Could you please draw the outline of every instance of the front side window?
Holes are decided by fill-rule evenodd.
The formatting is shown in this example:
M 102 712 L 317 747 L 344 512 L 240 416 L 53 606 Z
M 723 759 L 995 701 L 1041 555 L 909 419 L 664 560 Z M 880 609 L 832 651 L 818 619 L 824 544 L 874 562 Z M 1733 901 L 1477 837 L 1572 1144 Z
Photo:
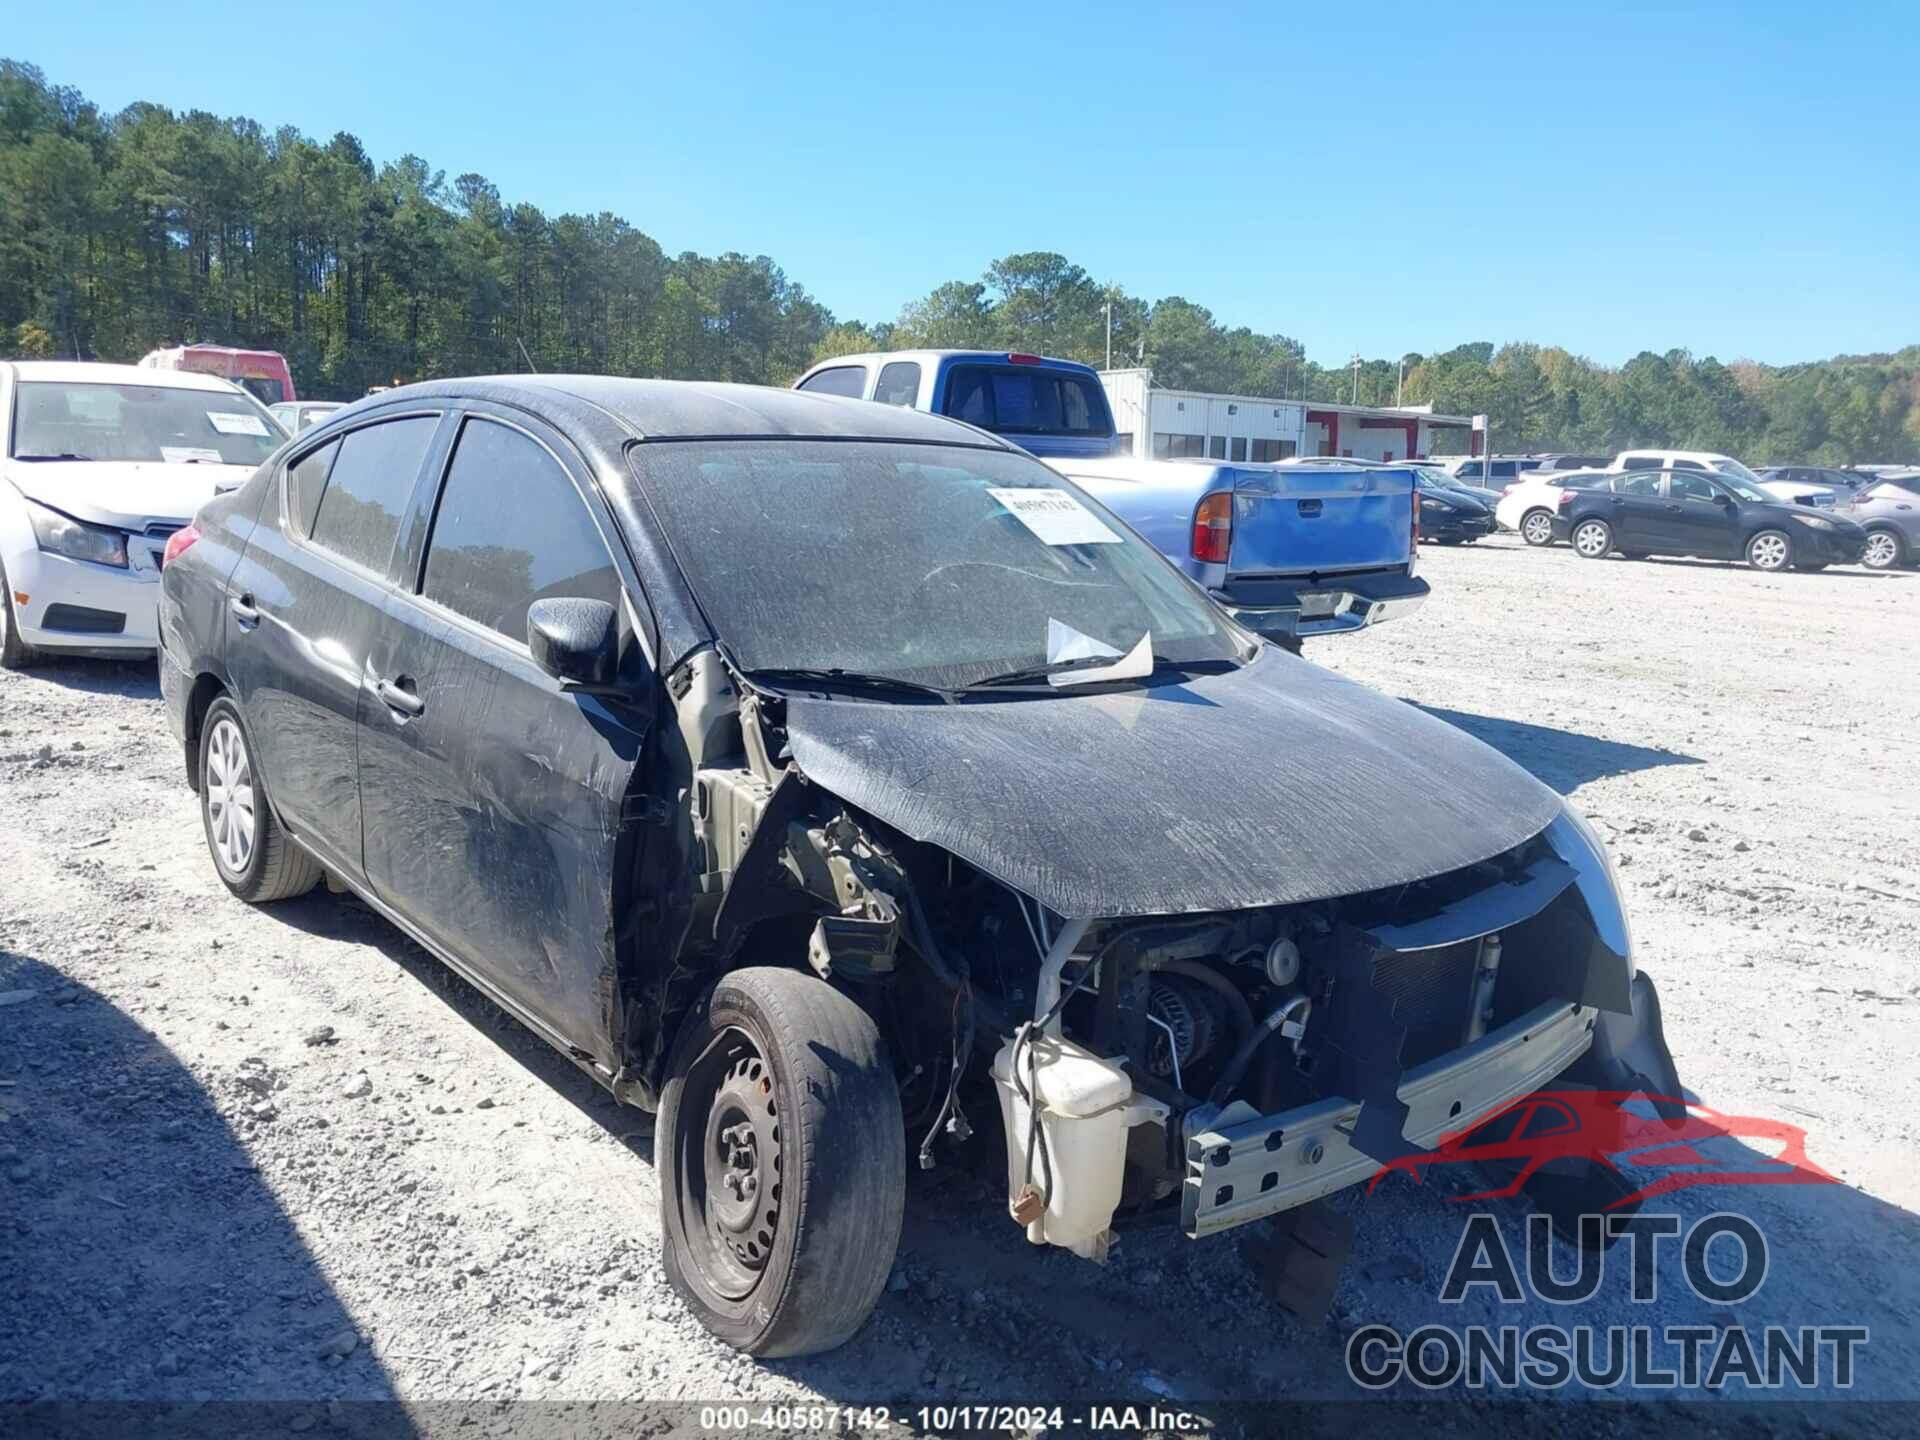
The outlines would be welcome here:
M 873 399 L 879 403 L 911 407 L 917 402 L 921 379 L 921 367 L 917 362 L 896 361 L 884 365 L 879 372 Z
M 1713 485 L 1700 474 L 1677 471 L 1670 476 L 1669 493 L 1671 498 L 1679 499 L 1711 501 L 1716 494 Z
M 866 370 L 861 366 L 841 366 L 823 370 L 806 379 L 798 388 L 803 392 L 834 395 L 850 398 L 861 398 L 865 388 Z
M 475 417 L 464 424 L 446 477 L 430 535 L 421 594 L 523 645 L 527 639 L 527 609 L 542 598 L 585 598 L 620 605 L 621 581 L 595 523 L 565 470 L 545 448 L 524 433 Z
M 437 416 L 421 416 L 376 423 L 350 432 L 342 437 L 308 531 L 313 542 L 364 568 L 378 572 L 386 568 L 405 508 L 439 421 Z
M 265 407 L 235 392 L 167 386 L 24 380 L 17 385 L 10 457 L 22 461 L 98 461 L 224 464 L 258 467 L 287 436 Z
M 1635 496 L 1657 496 L 1660 490 L 1661 472 L 1653 470 L 1635 472 L 1617 477 L 1612 487 L 1614 493 Z
M 1243 645 L 1221 616 L 1157 553 L 1062 477 L 1024 454 L 879 442 L 762 441 L 648 442 L 629 451 L 637 482 L 692 590 L 725 645 L 745 669 L 838 669 L 949 686 L 1046 663 L 1059 625 L 1124 654 L 1150 633 L 1155 656 L 1172 661 L 1236 661 Z

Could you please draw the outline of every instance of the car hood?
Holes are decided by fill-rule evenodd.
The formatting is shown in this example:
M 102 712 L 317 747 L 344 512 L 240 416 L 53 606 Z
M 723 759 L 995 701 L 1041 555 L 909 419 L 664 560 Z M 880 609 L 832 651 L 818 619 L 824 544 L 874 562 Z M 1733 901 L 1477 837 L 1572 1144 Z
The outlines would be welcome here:
M 1200 912 L 1296 903 L 1415 881 L 1500 854 L 1543 830 L 1560 811 L 1559 797 L 1493 749 L 1423 712 L 1271 647 L 1241 670 L 1134 689 L 942 706 L 796 697 L 787 702 L 787 727 L 793 758 L 806 778 L 915 839 L 938 845 L 1067 917 L 1091 918 Z
M 155 462 L 10 462 L 5 466 L 5 477 L 24 496 L 81 521 L 135 531 L 154 523 L 183 523 L 214 496 L 217 484 L 231 485 L 249 476 L 255 467 L 204 463 L 182 464 Z

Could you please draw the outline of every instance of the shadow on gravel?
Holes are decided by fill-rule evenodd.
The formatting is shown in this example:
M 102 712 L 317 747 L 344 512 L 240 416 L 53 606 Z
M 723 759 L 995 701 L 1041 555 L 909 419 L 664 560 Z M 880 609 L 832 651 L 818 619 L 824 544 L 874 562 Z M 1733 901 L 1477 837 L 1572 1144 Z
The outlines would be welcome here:
M 158 673 L 154 660 L 128 661 L 42 656 L 35 664 L 15 674 L 22 681 L 54 684 L 64 689 L 85 694 L 110 694 L 138 698 L 158 698 Z
M 1751 571 L 1751 567 L 1744 562 L 1679 556 L 1647 556 L 1635 561 L 1627 562 L 1685 569 Z M 1912 572 L 1893 570 L 1876 571 L 1863 568 L 1843 568 L 1836 566 L 1817 571 L 1791 572 L 1804 578 L 1810 578 L 1816 575 L 1834 579 L 1861 580 L 1909 580 L 1915 578 Z
M 1617 742 L 1552 727 L 1424 705 L 1408 700 L 1429 715 L 1453 725 L 1498 750 L 1563 795 L 1591 781 L 1667 766 L 1702 764 L 1700 758 L 1664 749 Z
M 4 1407 L 36 1403 L 23 1433 L 107 1433 L 145 1427 L 168 1407 L 210 1399 L 241 1401 L 246 1428 L 304 1429 L 326 1421 L 330 1401 L 389 1401 L 396 1397 L 382 1364 L 358 1338 L 349 1314 L 224 1115 L 272 1105 L 270 1076 L 242 1069 L 216 1099 L 161 1040 L 106 999 L 38 959 L 0 951 L 0 1213 L 0 1430 L 8 1429 Z M 383 1434 L 405 1418 L 383 1406 Z

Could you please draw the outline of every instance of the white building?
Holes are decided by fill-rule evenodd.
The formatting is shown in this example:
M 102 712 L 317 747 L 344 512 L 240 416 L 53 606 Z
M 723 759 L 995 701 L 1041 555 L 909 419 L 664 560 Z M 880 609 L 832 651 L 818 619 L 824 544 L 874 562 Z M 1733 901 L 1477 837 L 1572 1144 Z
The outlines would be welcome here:
M 1485 439 L 1484 420 L 1477 426 L 1474 418 L 1435 414 L 1429 406 L 1373 407 L 1172 390 L 1153 385 L 1150 369 L 1123 369 L 1100 373 L 1118 434 L 1131 437 L 1133 455 L 1158 458 L 1205 457 L 1231 461 L 1272 461 L 1304 454 L 1391 461 L 1435 454 L 1436 432 L 1452 432 L 1441 453 L 1482 454 Z

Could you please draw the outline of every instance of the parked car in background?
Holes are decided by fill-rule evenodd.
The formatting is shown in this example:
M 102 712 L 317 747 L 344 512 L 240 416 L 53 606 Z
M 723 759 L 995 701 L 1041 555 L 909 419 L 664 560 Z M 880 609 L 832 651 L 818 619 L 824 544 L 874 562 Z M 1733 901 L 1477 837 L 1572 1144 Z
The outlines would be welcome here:
M 1029 1242 L 1104 1259 L 1119 1206 L 1198 1240 L 1310 1203 L 1549 1084 L 1682 1094 L 1603 839 L 1558 794 L 1456 726 L 1252 639 L 1099 501 L 1009 443 L 932 415 L 746 386 L 527 376 L 413 385 L 324 421 L 199 515 L 164 574 L 162 695 L 219 882 L 245 902 L 282 901 L 334 878 L 566 1056 L 619 1102 L 658 1112 L 651 1128 L 666 1278 L 692 1315 L 730 1346 L 769 1357 L 827 1350 L 861 1328 L 895 1266 L 908 1168 L 950 1160 L 984 1109 L 1000 1111 L 1008 1187 L 982 1210 L 1020 1221 Z M 1579 1210 L 1619 1198 L 1606 1174 L 1578 1167 L 1556 1181 Z M 631 1225 L 606 1185 L 606 1234 Z
M 1613 473 L 1606 488 L 1568 490 L 1554 522 L 1556 538 L 1565 538 L 1582 558 L 1601 559 L 1617 551 L 1633 559 L 1655 554 L 1743 560 L 1762 571 L 1813 570 L 1860 560 L 1867 543 L 1866 532 L 1847 518 L 1784 501 L 1756 483 L 1728 472 L 1663 467 Z
M 1281 463 L 1125 458 L 1098 373 L 1076 362 L 1008 352 L 904 351 L 841 357 L 818 364 L 795 383 L 796 391 L 933 411 L 1001 436 L 1092 491 L 1251 629 L 1296 653 L 1305 637 L 1355 630 L 1410 614 L 1428 595 L 1428 584 L 1414 574 L 1413 487 L 1407 469 L 1345 460 L 1328 460 L 1310 477 Z
M 1489 459 L 1478 457 L 1433 457 L 1419 462 L 1445 472 L 1450 479 L 1498 489 L 1531 471 L 1541 468 L 1540 462 L 1531 457 L 1506 457 L 1496 456 Z
M 219 376 L 241 386 L 267 406 L 297 400 L 289 365 L 280 352 L 197 344 L 154 350 L 137 362 L 141 368 Z
M 1839 501 L 1833 487 L 1778 480 L 1767 481 L 1733 457 L 1717 453 L 1674 450 L 1634 450 L 1619 453 L 1607 468 L 1615 472 L 1666 470 L 1705 472 L 1732 477 L 1767 492 L 1775 499 L 1817 508 L 1833 508 Z
M 1507 488 L 1495 506 L 1496 521 L 1504 528 L 1516 531 L 1531 546 L 1548 546 L 1556 542 L 1554 521 L 1570 491 L 1605 487 L 1611 481 L 1611 474 L 1602 469 L 1556 471 L 1543 469 L 1532 473 Z
M 288 402 L 272 405 L 268 408 L 290 434 L 297 434 L 343 407 L 343 402 L 309 401 L 305 402 Z
M 1866 542 L 1860 563 L 1875 570 L 1920 566 L 1920 471 L 1907 478 L 1877 480 L 1856 491 L 1850 517 L 1866 531 Z
M 1421 466 L 1414 469 L 1420 504 L 1420 539 L 1450 545 L 1468 543 L 1494 532 L 1496 526 L 1492 506 L 1480 497 L 1447 482 L 1440 472 Z
M 1608 466 L 1611 456 L 1590 453 L 1550 452 L 1534 457 L 1540 462 L 1534 471 L 1527 472 L 1536 477 L 1547 472 L 1558 472 L 1603 470 Z
M 221 486 L 239 482 L 287 438 L 257 400 L 224 380 L 194 373 L 72 362 L 0 362 L 0 667 L 20 669 L 44 652 L 119 656 L 153 651 L 156 644 L 157 583 L 169 539 Z

